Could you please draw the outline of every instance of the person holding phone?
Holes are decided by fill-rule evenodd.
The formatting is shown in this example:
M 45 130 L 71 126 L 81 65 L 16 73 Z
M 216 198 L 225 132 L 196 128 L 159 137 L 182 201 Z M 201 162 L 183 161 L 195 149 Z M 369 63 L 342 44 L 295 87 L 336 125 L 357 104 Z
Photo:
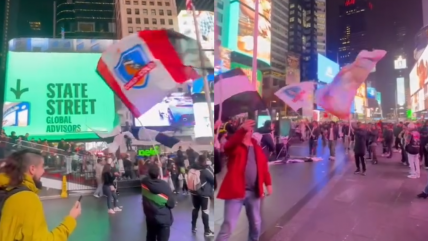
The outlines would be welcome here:
M 77 224 L 76 219 L 81 215 L 81 206 L 79 201 L 76 201 L 69 213 L 56 228 L 49 230 L 45 217 L 42 202 L 37 194 L 42 187 L 42 184 L 40 180 L 44 173 L 44 158 L 40 152 L 25 149 L 11 154 L 7 159 L 4 166 L 0 170 L 0 232 L 0 241 L 29 240 L 58 241 L 66 241 L 73 232 Z
M 107 197 L 107 201 L 108 213 L 111 214 L 122 211 L 118 206 L 117 204 L 118 200 L 116 192 L 116 189 L 114 185 L 114 181 L 116 177 L 112 172 L 112 167 L 110 163 L 106 164 L 105 163 L 102 174 L 103 188 L 103 192 Z M 113 198 L 113 207 L 111 202 L 112 201 Z
M 266 186 L 267 195 L 272 195 L 272 184 L 271 177 L 268 166 L 268 161 L 264 153 L 262 148 L 252 136 L 255 123 L 253 120 L 246 120 L 234 134 L 230 136 L 224 147 L 224 153 L 228 158 L 227 167 L 228 171 L 226 174 L 218 193 L 218 198 L 225 200 L 224 207 L 224 220 L 217 237 L 215 241 L 228 241 L 236 227 L 243 205 L 249 219 L 249 236 L 248 240 L 253 241 L 259 240 L 261 233 L 261 199 L 265 196 L 264 191 Z

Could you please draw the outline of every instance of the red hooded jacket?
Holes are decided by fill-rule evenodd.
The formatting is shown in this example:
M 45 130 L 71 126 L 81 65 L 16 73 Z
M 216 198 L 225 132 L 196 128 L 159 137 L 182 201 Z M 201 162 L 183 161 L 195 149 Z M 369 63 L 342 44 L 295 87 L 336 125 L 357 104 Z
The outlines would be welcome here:
M 240 129 L 232 135 L 226 143 L 224 147 L 225 154 L 228 156 L 227 167 L 227 173 L 219 190 L 217 198 L 226 200 L 235 199 L 241 199 L 245 198 L 245 170 L 246 168 L 248 151 L 246 146 L 242 142 L 245 136 L 246 132 L 244 129 Z M 268 161 L 262 149 L 255 139 L 252 139 L 257 165 L 257 171 L 258 175 L 257 182 L 257 196 L 262 197 L 264 193 L 264 188 L 263 184 L 267 186 L 271 186 L 271 176 L 269 172 Z

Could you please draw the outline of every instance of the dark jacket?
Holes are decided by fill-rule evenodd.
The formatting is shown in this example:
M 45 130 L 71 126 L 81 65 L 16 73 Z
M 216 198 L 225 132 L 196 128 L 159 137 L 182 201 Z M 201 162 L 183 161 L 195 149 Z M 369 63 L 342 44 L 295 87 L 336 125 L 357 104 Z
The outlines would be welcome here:
M 379 134 L 377 130 L 371 130 L 367 132 L 367 141 L 369 145 L 373 143 L 376 143 L 378 138 L 379 138 Z
M 421 144 L 426 145 L 424 144 L 428 143 L 428 126 L 425 126 L 425 125 L 421 127 L 419 132 L 421 136 Z
M 191 191 L 191 194 L 206 197 L 213 197 L 214 193 L 214 175 L 213 171 L 210 167 L 206 166 L 202 166 L 197 163 L 190 167 L 190 169 L 200 170 L 200 183 L 203 185 L 199 190 L 195 191 Z
M 338 127 L 335 125 L 333 128 L 333 140 L 337 140 L 337 139 L 339 135 L 338 131 Z M 332 139 L 330 137 L 330 128 L 331 128 L 329 125 L 325 127 L 324 132 L 325 134 L 326 132 L 326 139 L 328 140 Z
M 354 150 L 355 154 L 364 155 L 366 151 L 366 144 L 367 132 L 364 130 L 358 128 L 354 128 L 355 139 L 355 143 Z
M 141 182 L 143 199 L 143 208 L 146 218 L 146 222 L 152 222 L 160 225 L 169 226 L 173 225 L 173 216 L 171 210 L 175 205 L 175 200 L 172 192 L 166 181 L 159 179 L 152 179 L 149 177 L 144 177 Z
M 312 128 L 310 139 L 313 140 L 318 140 L 320 133 L 321 135 L 320 128 L 318 125 L 317 127 L 313 128 L 314 127 L 310 127 Z
M 274 141 L 271 134 L 272 132 L 271 128 L 269 127 L 260 127 L 262 128 L 258 128 L 256 132 L 262 134 L 262 138 L 260 144 L 264 152 L 269 158 L 270 154 L 275 152 L 275 146 Z
M 394 136 L 397 138 L 403 129 L 401 126 L 395 126 L 393 130 Z

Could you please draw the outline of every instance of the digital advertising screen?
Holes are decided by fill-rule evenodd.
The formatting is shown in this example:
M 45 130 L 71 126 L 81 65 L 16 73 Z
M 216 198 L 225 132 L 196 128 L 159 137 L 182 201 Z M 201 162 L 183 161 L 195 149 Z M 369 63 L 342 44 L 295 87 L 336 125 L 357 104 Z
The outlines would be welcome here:
M 357 90 L 357 91 L 356 95 L 354 99 L 354 103 L 355 113 L 360 114 L 364 114 L 364 110 L 366 98 L 366 86 L 364 82 Z
M 428 49 L 425 49 L 418 60 L 416 62 L 409 76 L 410 88 L 410 95 L 412 95 L 418 91 L 419 90 L 423 88 L 425 83 L 428 83 Z
M 231 65 L 231 69 L 240 68 L 242 69 L 252 83 L 252 68 L 246 65 L 240 64 L 241 63 L 232 62 Z M 258 70 L 257 71 L 257 81 L 256 86 L 258 92 L 262 97 L 262 84 L 263 78 L 262 71 Z
M 109 132 L 114 128 L 116 115 L 114 98 L 114 94 L 104 81 L 95 70 L 103 49 L 112 44 L 112 40 L 86 40 L 28 39 L 14 39 L 9 42 L 9 49 L 6 68 L 5 101 L 3 108 L 3 127 L 8 135 L 13 131 L 18 135 L 24 135 L 28 133 L 31 139 L 53 140 L 66 139 L 98 139 L 98 135 L 93 132 Z
M 157 104 L 154 106 L 140 117 L 135 119 L 135 126 L 139 127 L 142 126 L 148 127 L 171 126 L 193 126 L 195 123 L 194 111 L 193 106 L 193 100 L 191 96 L 184 93 L 173 93 L 168 96 L 164 98 L 162 102 Z
M 376 92 L 377 92 L 375 88 L 371 87 L 367 87 L 367 98 L 370 99 L 375 99 L 376 97 Z
M 259 115 L 257 119 L 257 128 L 259 128 L 263 127 L 266 121 L 271 121 L 271 116 L 267 115 Z
M 405 79 L 402 77 L 400 77 L 396 79 L 397 84 L 396 87 L 396 100 L 398 105 L 400 106 L 404 106 L 406 101 L 405 96 Z
M 412 96 L 411 97 L 411 105 L 413 113 L 425 110 L 425 99 L 424 90 L 422 90 L 424 89 L 420 90 Z
M 224 6 L 229 10 L 224 14 L 226 15 L 223 21 L 228 23 L 227 26 L 223 26 L 223 29 L 227 32 L 222 34 L 222 44 L 227 48 L 252 57 L 254 48 L 254 30 L 258 29 L 257 46 L 257 58 L 269 64 L 270 64 L 271 54 L 271 6 L 272 8 L 271 0 L 260 0 L 259 9 L 258 28 L 254 26 L 255 22 L 254 19 L 255 15 L 254 11 L 255 7 L 255 0 L 242 0 L 240 1 L 227 1 Z
M 195 11 L 196 19 L 198 23 L 202 49 L 207 50 L 214 50 L 214 45 L 215 41 L 214 34 L 214 12 L 206 11 Z M 193 11 L 182 10 L 178 15 L 178 22 L 179 32 L 193 39 L 197 39 L 196 32 L 193 15 Z M 207 56 L 214 66 L 214 51 L 204 51 Z
M 287 56 L 286 69 L 286 85 L 290 85 L 300 83 L 301 76 L 300 69 L 300 55 L 295 53 L 289 52 Z
M 395 61 L 394 59 L 394 69 L 398 70 L 401 69 L 406 69 L 407 67 L 407 61 L 406 59 L 401 57 L 400 55 Z
M 201 102 L 197 103 L 194 103 L 193 107 L 195 115 L 195 119 L 194 134 L 195 138 L 206 137 L 211 137 L 213 136 L 210 119 L 209 114 L 208 106 L 206 102 Z M 212 110 L 214 110 L 214 103 L 211 103 Z
M 339 73 L 340 69 L 339 65 L 335 62 L 320 54 L 318 54 L 318 62 L 317 66 L 318 70 L 317 77 L 318 75 L 318 81 L 320 81 L 326 84 L 328 84 L 332 82 L 335 76 Z

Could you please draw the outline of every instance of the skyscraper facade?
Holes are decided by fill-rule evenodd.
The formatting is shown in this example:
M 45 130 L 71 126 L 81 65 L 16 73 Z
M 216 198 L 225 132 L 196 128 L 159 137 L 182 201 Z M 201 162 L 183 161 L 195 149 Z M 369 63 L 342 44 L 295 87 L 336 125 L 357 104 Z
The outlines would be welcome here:
M 110 39 L 116 39 L 115 13 L 115 5 L 114 0 L 88 0 L 84 1 L 72 0 L 57 0 L 55 8 L 55 37 L 60 38 L 64 37 L 69 38 Z

